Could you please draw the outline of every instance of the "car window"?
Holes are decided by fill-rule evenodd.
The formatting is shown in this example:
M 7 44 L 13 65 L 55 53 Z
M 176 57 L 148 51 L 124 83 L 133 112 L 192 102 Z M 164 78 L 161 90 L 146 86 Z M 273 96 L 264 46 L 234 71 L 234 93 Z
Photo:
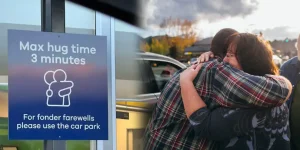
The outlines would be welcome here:
M 141 69 L 141 77 L 142 75 L 144 85 L 142 90 L 142 94 L 146 94 L 155 93 L 161 92 L 160 91 L 157 84 L 155 77 L 151 68 L 151 62 L 150 62 L 147 60 L 140 60 L 139 62 L 140 66 L 144 66 Z
M 150 61 L 150 63 L 154 76 L 155 80 L 159 90 L 160 92 L 164 87 L 165 85 L 170 79 L 173 75 L 175 73 L 182 68 L 180 68 L 180 67 L 168 62 L 158 61 Z
M 138 63 L 138 60 L 134 60 L 130 59 L 126 61 L 126 60 L 117 59 L 116 62 L 116 79 L 123 80 L 134 80 L 141 81 L 142 79 L 141 72 L 144 66 L 140 63 Z
M 157 93 L 161 92 L 165 85 L 173 75 L 176 72 L 181 69 L 180 67 L 168 62 L 160 61 L 151 61 L 144 59 L 136 60 L 133 62 L 124 61 L 119 63 L 116 66 L 116 76 L 118 88 L 117 91 L 117 97 L 122 97 L 133 94 L 148 94 Z

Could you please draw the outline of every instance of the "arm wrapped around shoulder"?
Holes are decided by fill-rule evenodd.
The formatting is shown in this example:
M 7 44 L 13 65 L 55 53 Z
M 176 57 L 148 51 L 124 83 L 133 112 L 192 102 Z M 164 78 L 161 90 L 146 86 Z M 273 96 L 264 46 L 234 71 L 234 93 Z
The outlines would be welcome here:
M 270 75 L 266 75 L 266 76 L 271 78 L 276 82 L 279 84 L 276 86 L 280 86 L 277 88 L 282 90 L 277 92 L 279 92 L 279 95 L 277 95 L 282 97 L 281 100 L 283 101 L 279 101 L 277 105 L 278 106 L 279 106 L 286 102 L 289 98 L 292 92 L 292 87 L 293 89 L 291 82 L 286 78 L 282 76 Z
M 263 107 L 272 107 L 279 106 L 285 102 L 289 97 L 292 90 L 292 86 L 289 80 L 282 76 L 269 75 L 261 76 L 257 76 L 251 75 L 240 70 L 233 68 L 230 65 L 224 64 L 216 66 L 217 67 L 213 84 L 213 94 L 212 99 L 221 105 L 227 107 L 240 107 L 244 108 Z

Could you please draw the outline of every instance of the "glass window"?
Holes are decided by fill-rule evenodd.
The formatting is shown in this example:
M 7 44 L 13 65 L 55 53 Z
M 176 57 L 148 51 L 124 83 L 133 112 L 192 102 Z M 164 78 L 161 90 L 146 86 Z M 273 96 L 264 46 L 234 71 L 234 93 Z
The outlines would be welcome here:
M 18 0 L 10 0 L 8 1 L 1 1 L 0 12 L 3 15 L 0 15 L 0 83 L 7 82 L 7 77 L 8 73 L 7 62 L 7 33 L 8 29 L 30 30 L 35 31 L 41 31 L 41 1 L 39 0 L 34 0 L 27 2 L 28 1 Z
M 179 70 L 180 70 L 180 67 L 176 66 L 173 64 L 167 62 L 157 61 L 150 61 L 151 68 L 152 68 L 155 79 L 160 92 L 164 87 L 165 85 L 170 79 L 173 75 L 173 74 Z
M 125 51 L 130 54 L 133 54 L 137 52 L 141 51 L 141 44 L 145 41 L 144 36 L 145 35 L 149 32 L 148 31 L 141 28 L 139 28 L 129 24 L 117 19 L 115 19 L 115 51 L 118 52 L 117 54 L 116 52 L 116 56 L 117 58 L 118 53 L 123 51 Z
M 140 56 L 136 54 L 140 51 L 140 42 L 144 39 L 139 35 L 140 29 L 124 22 L 114 18 L 115 32 L 115 46 L 116 68 L 116 90 L 117 98 L 131 98 L 137 95 L 142 94 L 148 94 L 150 91 L 148 86 L 150 83 L 144 80 L 149 75 L 144 73 L 147 68 L 142 60 L 136 60 Z
M 155 80 L 155 78 L 153 74 L 153 72 L 150 66 L 150 62 L 147 60 L 142 60 L 138 62 L 142 65 L 140 66 L 144 66 L 139 69 L 140 70 L 143 81 L 142 92 L 140 93 L 144 94 L 148 94 L 160 92 L 158 88 L 157 84 Z
M 147 32 L 147 31 L 137 27 L 129 24 L 120 20 L 116 19 L 115 20 L 115 31 L 124 32 L 137 33 L 135 34 L 141 35 L 145 32 Z
M 22 25 L 28 25 L 35 30 L 41 30 L 41 0 L 33 0 L 29 1 L 17 0 L 10 0 L 8 1 L 1 1 L 1 5 L 0 14 L 1 12 L 0 19 L 1 25 L 6 24 L 8 24 L 16 26 L 21 26 L 24 28 L 28 27 Z
M 128 101 L 119 101 L 122 106 L 121 102 L 126 105 L 130 105 L 136 102 L 131 101 L 131 98 L 137 95 L 141 94 L 145 94 L 150 95 L 159 92 L 149 61 L 142 58 L 138 53 L 141 53 L 141 43 L 145 40 L 142 35 L 144 31 L 142 29 L 138 28 L 119 20 L 114 19 L 115 31 L 115 46 L 116 68 L 116 90 L 117 98 L 124 99 L 128 99 Z M 117 149 L 120 150 L 126 149 L 130 150 L 141 149 L 143 144 L 142 142 L 142 134 L 149 118 L 151 114 L 132 111 L 128 112 L 130 117 L 129 120 L 117 119 L 116 123 L 117 131 Z M 141 105 L 136 105 L 133 107 L 140 107 L 145 106 L 145 102 Z
M 74 140 L 70 140 L 68 141 L 67 142 L 67 150 L 90 150 L 90 141 L 88 140 L 84 140 L 78 141 Z
M 1 2 L 0 10 L 1 14 L 6 14 L 0 16 L 0 79 L 0 83 L 7 83 L 8 68 L 7 67 L 7 30 L 10 29 L 28 30 L 37 31 L 41 31 L 41 0 L 32 0 L 28 1 L 18 0 L 10 0 Z M 89 34 L 95 34 L 95 11 L 86 8 L 67 1 L 65 5 L 66 29 L 66 33 Z M 16 146 L 22 150 L 34 150 L 43 149 L 43 141 L 39 140 L 35 141 L 31 141 L 23 140 L 19 141 L 15 140 L 14 141 L 8 140 L 8 98 L 7 85 L 1 85 L 0 100 L 0 146 Z M 90 150 L 90 141 L 67 141 L 67 150 Z
M 125 62 L 129 64 L 131 64 L 135 63 L 136 53 L 140 51 L 140 43 L 143 39 L 140 35 L 139 37 L 139 32 L 138 28 L 132 26 L 126 23 L 119 20 L 115 19 L 115 40 L 116 64 L 119 64 Z M 121 69 L 122 69 L 121 66 L 116 65 L 116 73 Z M 119 75 L 117 74 L 116 74 L 117 76 Z
M 74 3 L 66 0 L 65 5 L 65 32 L 67 33 L 84 34 L 95 35 L 95 18 L 96 12 L 93 10 Z M 90 141 L 88 140 L 71 140 L 67 141 L 67 150 L 90 150 Z
M 0 145 L 3 146 L 14 146 L 21 150 L 31 150 L 35 149 L 38 150 L 38 149 L 42 150 L 43 148 L 43 141 L 39 140 L 8 140 L 8 100 L 8 96 L 7 85 L 1 85 L 0 88 L 1 89 L 0 96 Z
M 72 2 L 66 1 L 65 4 L 65 28 L 65 32 L 68 33 L 85 34 L 89 34 L 94 35 L 95 33 L 95 15 L 96 15 L 95 11 L 74 3 Z
M 37 31 L 41 31 L 41 0 L 32 0 L 28 1 L 20 0 L 10 0 L 6 1 L 1 1 L 0 10 L 1 15 L 0 16 L 0 83 L 8 83 L 7 77 L 8 73 L 7 54 L 8 47 L 7 46 L 8 41 L 7 40 L 7 33 L 8 29 L 28 30 Z M 2 147 L 9 146 L 14 146 L 21 150 L 30 150 L 37 149 L 43 150 L 43 141 L 38 141 L 16 140 L 8 140 L 8 97 L 7 84 L 1 84 L 0 87 L 0 144 Z
M 143 138 L 145 131 L 145 129 L 127 129 L 127 136 L 128 140 L 127 141 L 127 145 L 129 150 L 142 150 L 143 148 Z
M 155 79 L 150 66 L 149 62 L 145 60 L 134 60 L 132 65 L 127 63 L 129 62 L 125 62 L 117 64 L 116 71 L 116 94 L 117 98 L 133 98 L 137 95 L 142 94 L 148 94 L 155 93 L 159 92 Z

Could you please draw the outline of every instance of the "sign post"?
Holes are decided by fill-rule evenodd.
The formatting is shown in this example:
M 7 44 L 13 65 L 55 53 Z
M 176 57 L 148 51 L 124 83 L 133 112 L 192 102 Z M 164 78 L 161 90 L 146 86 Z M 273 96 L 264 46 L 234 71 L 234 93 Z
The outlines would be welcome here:
M 44 32 L 8 30 L 8 59 L 9 77 L 8 81 L 9 87 L 9 140 L 108 140 L 108 94 L 107 39 L 103 36 L 95 36 Z

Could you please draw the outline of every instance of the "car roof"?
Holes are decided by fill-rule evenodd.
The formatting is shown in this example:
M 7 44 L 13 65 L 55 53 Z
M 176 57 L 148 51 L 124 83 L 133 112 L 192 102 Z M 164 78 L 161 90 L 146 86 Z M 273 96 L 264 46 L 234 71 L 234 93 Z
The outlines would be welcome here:
M 149 52 L 138 52 L 138 55 L 142 57 L 143 59 L 152 60 L 158 60 L 170 62 L 179 66 L 182 68 L 184 68 L 187 66 L 177 60 L 174 59 L 170 57 L 162 55 Z

